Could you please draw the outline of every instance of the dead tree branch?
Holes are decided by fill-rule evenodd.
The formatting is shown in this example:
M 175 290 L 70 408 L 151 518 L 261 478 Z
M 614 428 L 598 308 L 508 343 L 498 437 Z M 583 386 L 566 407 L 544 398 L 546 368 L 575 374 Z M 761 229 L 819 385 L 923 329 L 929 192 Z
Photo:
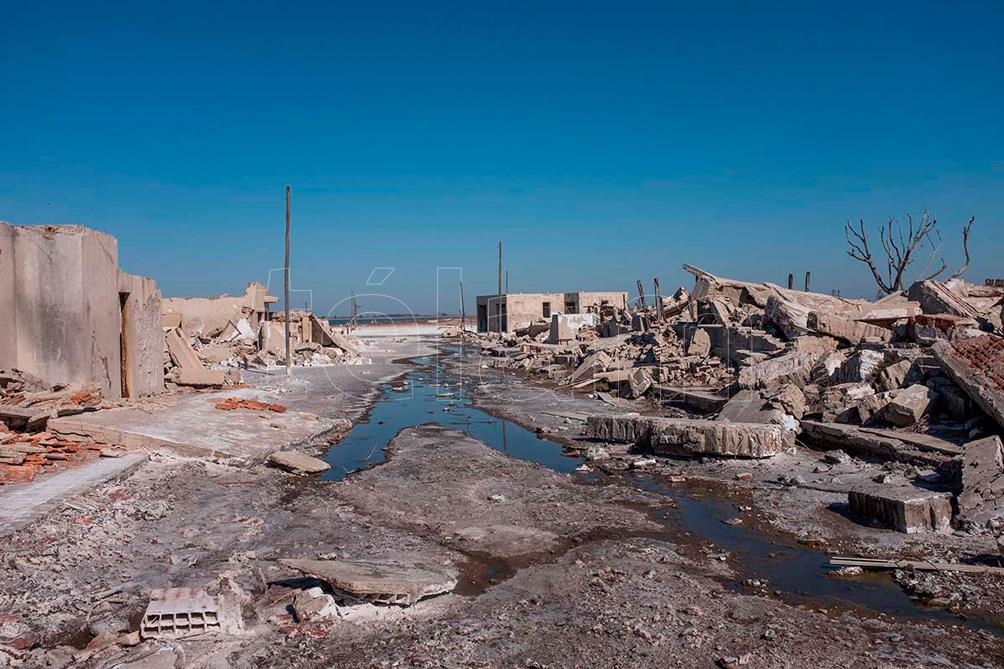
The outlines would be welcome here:
M 907 272 L 925 245 L 930 246 L 930 254 L 922 272 L 922 281 L 939 276 L 948 268 L 948 264 L 941 255 L 942 239 L 937 227 L 937 220 L 925 210 L 916 222 L 912 215 L 907 214 L 907 224 L 905 228 L 899 219 L 891 218 L 879 229 L 879 240 L 885 263 L 876 260 L 872 253 L 869 242 L 869 236 L 862 219 L 856 228 L 848 220 L 845 224 L 845 237 L 849 246 L 848 255 L 868 267 L 879 289 L 886 294 L 903 291 Z M 939 261 L 936 270 L 929 271 L 937 257 Z M 969 225 L 964 230 L 964 242 L 967 243 Z M 966 245 L 967 261 L 963 269 L 968 266 L 968 246 Z M 879 268 L 884 264 L 884 272 Z
M 970 262 L 969 237 L 975 218 L 976 217 L 971 217 L 967 223 L 963 228 L 962 235 L 963 248 L 965 257 L 963 265 L 949 278 L 952 279 L 961 277 L 969 268 Z

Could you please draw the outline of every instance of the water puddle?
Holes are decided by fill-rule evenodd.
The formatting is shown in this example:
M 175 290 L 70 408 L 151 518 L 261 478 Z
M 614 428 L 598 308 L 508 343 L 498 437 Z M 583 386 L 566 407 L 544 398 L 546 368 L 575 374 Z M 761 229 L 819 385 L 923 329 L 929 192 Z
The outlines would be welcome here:
M 364 422 L 356 424 L 342 440 L 323 457 L 331 466 L 323 480 L 338 480 L 355 471 L 381 463 L 386 456 L 384 448 L 397 433 L 408 427 L 432 423 L 460 431 L 509 456 L 538 463 L 558 472 L 570 473 L 583 461 L 567 455 L 561 445 L 545 439 L 513 422 L 497 418 L 470 406 L 465 399 L 465 390 L 455 375 L 448 373 L 434 355 L 411 359 L 419 368 L 407 374 L 407 385 L 397 382 L 386 386 Z
M 908 597 L 886 574 L 870 574 L 852 579 L 829 577 L 829 557 L 825 553 L 769 537 L 747 526 L 725 523 L 739 515 L 735 503 L 710 484 L 667 485 L 655 476 L 623 476 L 620 482 L 672 499 L 676 504 L 657 513 L 655 517 L 667 527 L 667 533 L 678 537 L 683 531 L 730 554 L 730 561 L 743 578 L 765 580 L 770 591 L 780 591 L 786 601 L 825 608 L 836 607 L 863 609 L 893 616 L 960 624 L 1001 633 L 1000 625 L 973 617 L 963 618 L 942 609 L 926 607 Z M 323 456 L 332 467 L 322 478 L 329 481 L 338 481 L 351 473 L 384 462 L 386 445 L 399 432 L 408 427 L 433 423 L 463 432 L 512 457 L 537 463 L 559 472 L 572 473 L 583 461 L 567 454 L 561 444 L 541 437 L 513 422 L 496 417 L 470 406 L 459 378 L 444 367 L 437 355 L 412 359 L 417 368 L 407 374 L 407 381 L 388 384 L 365 421 L 355 425 L 346 437 Z M 508 577 L 499 572 L 479 578 L 492 582 Z M 580 478 L 586 484 L 602 482 L 589 475 Z M 737 582 L 729 585 L 737 589 L 753 590 Z

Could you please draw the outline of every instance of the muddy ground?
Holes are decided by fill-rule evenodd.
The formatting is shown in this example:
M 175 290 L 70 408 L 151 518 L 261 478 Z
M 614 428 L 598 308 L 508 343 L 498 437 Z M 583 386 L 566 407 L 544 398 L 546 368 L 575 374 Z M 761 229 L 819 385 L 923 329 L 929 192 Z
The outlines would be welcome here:
M 858 484 L 870 483 L 880 477 L 895 484 L 935 477 L 933 472 L 901 463 L 850 457 L 839 465 L 828 460 L 825 453 L 799 443 L 796 449 L 765 460 L 656 458 L 657 463 L 644 470 L 667 481 L 709 482 L 723 486 L 739 506 L 750 506 L 743 519 L 765 534 L 816 547 L 832 555 L 862 556 L 889 559 L 926 559 L 944 562 L 972 562 L 996 566 L 1002 564 L 996 541 L 989 533 L 956 531 L 949 534 L 905 534 L 874 525 L 849 513 L 846 491 Z M 583 452 L 594 443 L 586 437 L 585 423 L 555 414 L 619 414 L 633 411 L 646 415 L 687 415 L 680 409 L 661 407 L 647 400 L 632 402 L 614 399 L 614 406 L 586 392 L 571 393 L 543 377 L 486 368 L 479 356 L 444 358 L 448 365 L 470 382 L 473 404 L 492 414 L 526 425 Z M 997 575 L 897 571 L 891 575 L 909 594 L 926 604 L 959 613 L 975 615 L 1004 627 L 1004 581 Z M 614 459 L 587 464 L 593 469 L 617 475 L 648 454 L 634 452 L 621 445 L 608 445 Z M 933 490 L 951 490 L 936 482 L 921 484 Z
M 793 603 L 768 588 L 745 588 L 729 555 L 697 539 L 674 521 L 680 512 L 666 496 L 621 484 L 593 484 L 503 455 L 458 432 L 431 426 L 406 429 L 391 442 L 386 462 L 335 483 L 291 476 L 263 466 L 237 468 L 206 462 L 157 456 L 125 480 L 103 485 L 17 533 L 0 554 L 0 663 L 25 666 L 154 667 L 497 667 L 828 666 L 1004 666 L 1004 645 L 995 633 L 948 622 L 896 619 L 868 612 Z M 298 624 L 288 609 L 291 592 L 313 583 L 277 563 L 280 558 L 366 558 L 402 555 L 455 566 L 460 573 L 457 589 L 406 608 L 353 604 L 337 620 Z M 245 631 L 238 635 L 182 641 L 145 641 L 129 646 L 152 587 L 189 585 L 229 588 L 231 582 L 244 594 Z

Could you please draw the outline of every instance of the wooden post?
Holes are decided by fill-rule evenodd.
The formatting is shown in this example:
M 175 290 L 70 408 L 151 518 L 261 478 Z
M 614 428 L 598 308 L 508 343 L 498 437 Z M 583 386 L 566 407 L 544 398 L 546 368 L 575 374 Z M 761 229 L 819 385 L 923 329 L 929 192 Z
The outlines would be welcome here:
M 501 239 L 498 243 L 498 290 L 497 295 L 503 295 L 502 291 L 503 287 L 502 282 L 502 242 Z
M 290 237 L 291 215 L 291 188 L 287 185 L 285 191 L 285 251 L 284 274 L 284 303 L 285 321 L 284 325 L 286 376 L 292 375 L 291 341 L 290 336 L 290 293 L 289 289 L 290 269 Z
M 461 323 L 461 336 L 463 336 L 465 329 L 465 315 L 464 294 L 463 283 L 461 279 L 459 283 L 460 295 L 460 301 Z
M 793 288 L 794 277 L 793 273 L 789 273 L 788 275 L 787 282 L 787 288 L 790 290 L 794 289 Z
M 646 309 L 646 303 L 643 284 L 641 280 L 637 280 L 636 284 L 638 292 L 638 305 L 640 309 Z
M 810 292 L 810 279 L 811 275 L 810 271 L 806 271 L 805 274 L 804 284 L 804 288 L 805 292 Z
M 660 283 L 658 277 L 653 278 L 654 288 L 654 297 L 656 304 L 656 310 L 657 320 L 662 323 L 664 315 L 663 308 L 663 304 L 661 298 Z

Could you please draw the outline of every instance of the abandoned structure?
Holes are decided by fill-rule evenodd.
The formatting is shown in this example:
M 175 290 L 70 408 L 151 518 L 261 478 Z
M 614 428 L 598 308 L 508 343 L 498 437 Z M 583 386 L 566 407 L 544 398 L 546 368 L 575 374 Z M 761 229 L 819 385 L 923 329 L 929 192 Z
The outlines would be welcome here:
M 158 393 L 164 389 L 163 360 L 163 336 L 160 319 L 161 297 L 154 280 L 122 272 L 118 266 L 116 238 L 81 226 L 17 226 L 0 222 L 0 307 L 5 315 L 0 321 L 0 368 L 17 369 L 53 383 L 98 390 L 107 398 L 134 397 Z
M 478 332 L 513 332 L 524 329 L 537 322 L 549 324 L 553 314 L 581 314 L 598 312 L 602 306 L 625 310 L 628 305 L 628 292 L 608 292 L 530 293 L 509 293 L 498 295 L 483 295 L 477 297 L 477 322 Z

